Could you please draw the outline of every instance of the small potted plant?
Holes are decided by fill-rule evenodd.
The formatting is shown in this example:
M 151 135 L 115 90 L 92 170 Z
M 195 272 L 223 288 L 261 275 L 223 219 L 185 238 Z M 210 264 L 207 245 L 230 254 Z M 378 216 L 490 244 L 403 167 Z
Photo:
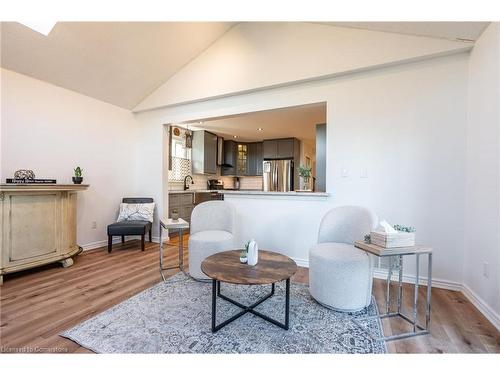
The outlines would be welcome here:
M 72 177 L 72 180 L 74 184 L 81 184 L 83 180 L 82 174 L 82 170 L 78 165 L 74 170 L 74 177 Z
M 310 167 L 305 166 L 301 165 L 303 166 L 299 166 L 298 171 L 303 183 L 303 190 L 311 191 L 310 181 L 312 168 Z
M 173 208 L 171 211 L 171 216 L 173 221 L 178 221 L 179 217 L 179 210 L 177 208 Z
M 249 241 L 245 244 L 245 248 L 240 251 L 240 262 L 244 264 L 247 263 L 248 259 L 248 248 L 250 241 Z

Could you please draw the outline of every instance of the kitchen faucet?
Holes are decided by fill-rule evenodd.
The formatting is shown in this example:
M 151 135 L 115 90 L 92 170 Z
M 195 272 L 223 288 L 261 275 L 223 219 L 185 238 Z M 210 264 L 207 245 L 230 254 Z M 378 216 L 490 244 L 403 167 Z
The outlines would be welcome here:
M 185 175 L 184 182 L 184 190 L 188 190 L 189 189 L 189 185 L 187 183 L 187 179 L 190 178 L 191 180 L 191 184 L 194 184 L 193 177 L 191 175 L 187 175 L 186 177 Z

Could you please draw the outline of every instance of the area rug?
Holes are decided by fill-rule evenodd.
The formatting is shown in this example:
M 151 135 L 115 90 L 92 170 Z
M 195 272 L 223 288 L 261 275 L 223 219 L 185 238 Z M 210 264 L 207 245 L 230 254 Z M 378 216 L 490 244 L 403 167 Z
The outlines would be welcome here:
M 339 313 L 321 306 L 312 299 L 306 285 L 291 283 L 290 329 L 287 331 L 271 324 L 252 314 L 247 313 L 215 333 L 211 333 L 211 283 L 197 282 L 179 272 L 165 283 L 161 282 L 100 314 L 60 334 L 97 353 L 383 353 L 387 351 L 385 343 L 372 339 L 381 335 L 380 319 L 367 319 L 356 323 L 353 318 L 378 315 L 374 299 L 369 307 L 358 313 Z M 245 304 L 250 304 L 269 292 L 271 286 L 243 286 L 222 283 L 222 293 Z M 258 306 L 257 310 L 280 321 L 284 320 L 284 285 L 276 284 L 276 294 Z M 217 299 L 218 323 L 237 313 L 241 309 L 221 299 Z

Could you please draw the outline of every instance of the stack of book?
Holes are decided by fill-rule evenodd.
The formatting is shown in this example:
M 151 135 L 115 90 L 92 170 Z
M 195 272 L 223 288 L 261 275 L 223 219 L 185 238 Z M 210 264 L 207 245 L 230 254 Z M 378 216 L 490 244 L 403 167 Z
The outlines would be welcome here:
M 411 246 L 415 246 L 415 233 L 401 232 L 393 233 L 389 233 L 374 231 L 370 232 L 370 240 L 372 244 L 386 248 L 405 247 Z
M 56 179 L 25 179 L 7 178 L 5 183 L 16 184 L 57 184 Z

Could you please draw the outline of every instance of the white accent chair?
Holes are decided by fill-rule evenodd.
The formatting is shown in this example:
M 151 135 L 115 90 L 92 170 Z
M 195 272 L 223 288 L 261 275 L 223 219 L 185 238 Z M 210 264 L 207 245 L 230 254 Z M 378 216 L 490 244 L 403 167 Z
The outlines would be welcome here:
M 201 271 L 201 264 L 203 260 L 209 256 L 223 251 L 235 249 L 235 208 L 231 203 L 223 201 L 208 201 L 198 205 L 193 209 L 191 217 L 191 227 L 189 241 L 189 272 L 192 277 L 200 281 L 205 281 L 210 279 Z
M 354 206 L 342 206 L 330 210 L 323 218 L 321 222 L 318 237 L 318 244 L 311 249 L 309 255 L 309 288 L 311 296 L 319 303 L 334 310 L 347 312 L 358 311 L 371 304 L 373 269 L 375 260 L 373 256 L 353 246 L 354 241 L 362 239 L 375 227 L 378 221 L 376 215 L 366 208 Z

